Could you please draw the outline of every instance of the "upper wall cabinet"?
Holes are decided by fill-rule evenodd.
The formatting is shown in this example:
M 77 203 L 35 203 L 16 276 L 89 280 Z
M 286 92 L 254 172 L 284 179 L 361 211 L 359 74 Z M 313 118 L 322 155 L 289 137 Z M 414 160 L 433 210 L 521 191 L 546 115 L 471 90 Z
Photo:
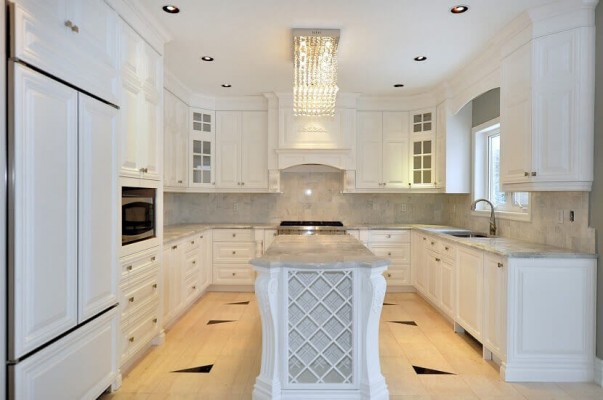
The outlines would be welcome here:
M 268 189 L 267 151 L 268 145 L 268 138 L 267 113 L 263 111 L 217 111 L 216 116 L 217 123 L 216 130 L 216 156 L 217 160 L 216 177 L 216 187 L 223 189 Z
M 11 25 L 12 29 L 11 56 L 19 59 L 114 104 L 119 104 L 118 43 L 118 15 L 101 0 L 18 0 L 11 4 Z
M 188 154 L 189 166 L 189 187 L 214 187 L 215 183 L 215 112 L 201 109 L 192 109 L 190 115 L 190 146 Z
M 187 151 L 189 138 L 188 115 L 188 106 L 181 100 L 169 91 L 164 90 L 164 186 L 169 187 L 186 187 L 188 183 Z
M 436 156 L 436 145 L 435 141 L 436 123 L 436 109 L 429 109 L 416 111 L 410 113 L 410 125 L 411 129 L 410 144 L 410 169 L 411 173 L 409 187 L 412 188 L 435 188 L 436 184 L 435 176 Z
M 385 112 L 373 111 L 371 112 L 357 112 L 357 119 L 357 162 L 356 187 L 360 189 L 377 189 L 382 190 L 408 188 L 409 181 L 408 170 L 408 145 L 409 141 L 408 128 L 408 112 Z
M 121 151 L 120 175 L 126 177 L 160 180 L 163 156 L 162 147 L 163 143 L 162 130 L 163 58 L 131 28 L 125 23 L 121 23 L 120 46 L 120 56 L 122 87 L 120 104 L 121 108 L 121 136 L 122 140 Z
M 469 193 L 471 184 L 471 141 L 472 107 L 470 102 L 454 115 L 449 115 L 447 101 L 437 106 L 436 129 L 436 157 L 435 185 L 446 193 Z
M 503 191 L 590 191 L 593 178 L 594 48 L 594 27 L 580 27 L 536 38 L 516 50 L 504 59 L 502 65 L 501 108 L 501 179 Z

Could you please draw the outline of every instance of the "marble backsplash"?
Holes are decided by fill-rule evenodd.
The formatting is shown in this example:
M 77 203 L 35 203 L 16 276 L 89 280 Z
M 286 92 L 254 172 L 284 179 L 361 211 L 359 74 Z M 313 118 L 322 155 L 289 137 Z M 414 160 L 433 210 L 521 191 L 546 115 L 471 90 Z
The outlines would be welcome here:
M 482 231 L 488 230 L 488 217 L 472 216 L 470 209 L 471 195 L 421 194 L 342 194 L 342 176 L 340 172 L 282 172 L 281 177 L 281 194 L 197 193 L 164 193 L 164 223 L 168 225 L 180 223 L 249 223 L 276 224 L 282 220 L 340 220 L 348 225 L 369 223 L 373 224 L 410 223 L 442 224 Z M 538 192 L 532 194 L 532 220 L 528 222 L 513 221 L 504 219 L 497 219 L 500 236 L 563 247 L 579 251 L 595 252 L 595 232 L 588 226 L 589 196 L 584 192 Z M 559 210 L 575 211 L 575 222 L 557 223 L 557 212 Z

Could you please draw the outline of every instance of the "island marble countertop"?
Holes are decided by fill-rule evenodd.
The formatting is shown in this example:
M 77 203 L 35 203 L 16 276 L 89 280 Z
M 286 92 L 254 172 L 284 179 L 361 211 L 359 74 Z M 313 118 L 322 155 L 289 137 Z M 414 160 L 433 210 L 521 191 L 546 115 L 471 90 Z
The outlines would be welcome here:
M 298 268 L 338 269 L 356 267 L 370 268 L 388 266 L 391 261 L 386 258 L 374 256 L 371 251 L 356 239 L 348 235 L 282 235 L 276 237 L 273 243 L 262 257 L 252 259 L 250 263 L 257 267 L 276 268 L 284 266 Z

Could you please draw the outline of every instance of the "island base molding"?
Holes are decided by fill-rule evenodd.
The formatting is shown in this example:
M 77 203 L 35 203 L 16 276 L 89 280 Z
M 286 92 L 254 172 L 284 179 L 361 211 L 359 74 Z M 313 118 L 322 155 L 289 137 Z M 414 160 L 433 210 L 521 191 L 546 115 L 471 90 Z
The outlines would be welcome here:
M 574 366 L 570 366 L 566 363 L 561 363 L 553 364 L 544 362 L 540 364 L 520 365 L 515 365 L 511 366 L 503 363 L 500 368 L 500 375 L 503 380 L 507 382 L 588 382 L 593 381 L 593 365 Z

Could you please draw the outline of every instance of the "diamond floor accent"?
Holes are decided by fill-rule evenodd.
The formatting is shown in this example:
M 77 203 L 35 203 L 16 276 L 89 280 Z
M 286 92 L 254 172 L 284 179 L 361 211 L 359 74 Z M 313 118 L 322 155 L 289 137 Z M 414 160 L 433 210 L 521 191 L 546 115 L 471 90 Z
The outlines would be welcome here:
M 389 321 L 387 322 L 401 324 L 405 325 L 416 326 L 417 326 L 417 323 L 414 321 Z
M 383 304 L 384 306 L 397 305 L 396 303 L 390 303 L 384 302 Z
M 413 365 L 413 368 L 418 375 L 428 374 L 439 375 L 455 375 L 454 373 L 437 370 L 418 366 Z
M 212 370 L 213 364 L 209 364 L 211 365 L 206 365 L 195 367 L 188 368 L 174 371 L 171 372 L 175 373 L 208 373 Z
M 236 322 L 233 320 L 209 320 L 207 323 L 207 325 L 221 324 L 221 323 Z

